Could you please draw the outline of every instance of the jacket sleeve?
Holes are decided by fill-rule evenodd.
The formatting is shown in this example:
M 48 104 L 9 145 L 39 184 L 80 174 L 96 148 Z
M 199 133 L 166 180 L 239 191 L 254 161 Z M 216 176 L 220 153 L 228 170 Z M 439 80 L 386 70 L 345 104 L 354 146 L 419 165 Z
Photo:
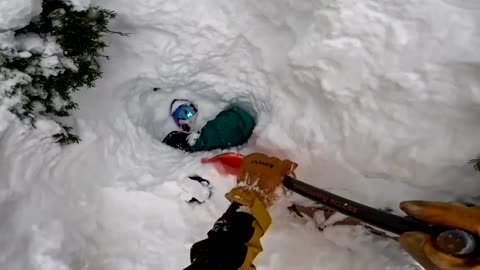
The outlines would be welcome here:
M 221 112 L 213 119 L 207 122 L 203 128 L 201 129 L 198 137 L 192 147 L 192 152 L 203 151 L 207 151 L 217 149 L 226 149 L 244 144 L 248 141 L 252 134 L 256 124 L 253 116 L 246 111 L 238 107 L 231 107 Z
M 191 265 L 184 270 L 197 270 L 201 269 L 216 270 L 250 270 L 255 269 L 253 262 L 254 258 L 263 250 L 261 245 L 260 240 L 264 233 L 271 223 L 271 218 L 263 204 L 254 196 L 245 200 L 237 201 L 230 192 L 227 196 L 232 202 L 230 206 L 220 219 L 218 219 L 213 227 L 208 233 L 208 238 L 194 244 L 191 249 Z

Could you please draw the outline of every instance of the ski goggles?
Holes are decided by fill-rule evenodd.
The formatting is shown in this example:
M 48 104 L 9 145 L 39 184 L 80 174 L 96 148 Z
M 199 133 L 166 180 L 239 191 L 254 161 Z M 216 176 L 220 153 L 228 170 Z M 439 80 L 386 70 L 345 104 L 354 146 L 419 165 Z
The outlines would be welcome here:
M 178 107 L 172 114 L 172 116 L 177 126 L 181 126 L 183 124 L 179 122 L 182 121 L 187 121 L 195 116 L 198 110 L 194 104 L 190 103 L 191 104 L 184 104 Z

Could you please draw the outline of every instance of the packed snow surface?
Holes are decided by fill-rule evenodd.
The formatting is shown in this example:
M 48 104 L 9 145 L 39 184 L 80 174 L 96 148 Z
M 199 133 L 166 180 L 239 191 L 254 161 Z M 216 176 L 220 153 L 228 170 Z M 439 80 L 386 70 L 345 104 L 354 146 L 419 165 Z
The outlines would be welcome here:
M 311 1 L 307 0 L 226 1 L 216 0 L 99 0 L 91 2 L 116 11 L 119 17 L 111 26 L 112 30 L 131 33 L 129 37 L 109 36 L 110 48 L 104 52 L 111 60 L 102 60 L 103 76 L 94 89 L 82 91 L 77 97 L 81 109 L 72 120 L 83 142 L 62 148 L 49 137 L 59 128 L 49 120 L 40 119 L 33 131 L 22 126 L 4 109 L 0 114 L 0 269 L 19 270 L 121 270 L 182 269 L 189 264 L 189 247 L 203 237 L 229 204 L 222 195 L 234 185 L 234 178 L 219 175 L 213 167 L 201 165 L 200 159 L 219 152 L 186 154 L 161 144 L 163 137 L 176 128 L 168 113 L 171 99 L 188 98 L 199 106 L 197 129 L 228 104 L 237 103 L 256 113 L 258 125 L 249 144 L 237 150 L 243 153 L 259 151 L 299 162 L 297 176 L 304 181 L 376 207 L 397 209 L 398 202 L 408 199 L 469 200 L 478 195 L 480 182 L 468 161 L 480 154 L 480 105 L 480 8 L 474 1 L 448 0 L 364 0 Z M 372 236 L 360 227 L 328 227 L 322 232 L 317 229 L 314 220 L 300 218 L 286 210 L 291 203 L 310 204 L 304 199 L 289 193 L 272 209 L 273 225 L 263 239 L 265 252 L 255 261 L 259 270 L 324 269 L 334 270 L 371 269 L 418 269 L 393 242 Z M 181 198 L 185 191 L 182 184 L 189 175 L 199 175 L 211 181 L 213 196 L 203 204 L 188 204 Z M 18 0 L 3 1 L 1 5 L 11 5 Z
M 40 0 L 0 0 L 0 32 L 8 30 L 14 30 L 19 29 L 29 24 L 32 18 L 40 14 L 42 10 L 41 3 L 43 2 Z

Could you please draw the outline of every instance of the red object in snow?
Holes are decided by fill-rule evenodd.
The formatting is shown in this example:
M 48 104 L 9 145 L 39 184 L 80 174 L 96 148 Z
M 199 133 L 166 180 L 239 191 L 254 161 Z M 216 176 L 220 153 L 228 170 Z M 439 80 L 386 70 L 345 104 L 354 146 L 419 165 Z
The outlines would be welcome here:
M 240 172 L 243 165 L 243 160 L 244 156 L 238 153 L 232 152 L 227 152 L 229 153 L 224 153 L 211 158 L 202 158 L 202 163 L 204 164 L 213 163 L 219 173 L 224 174 L 238 175 Z

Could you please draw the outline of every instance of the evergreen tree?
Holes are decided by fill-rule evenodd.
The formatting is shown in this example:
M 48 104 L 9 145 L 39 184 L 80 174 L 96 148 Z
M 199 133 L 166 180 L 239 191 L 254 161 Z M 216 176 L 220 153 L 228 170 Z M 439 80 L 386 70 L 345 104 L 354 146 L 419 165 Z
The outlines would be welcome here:
M 78 108 L 78 104 L 72 100 L 72 93 L 84 87 L 93 87 L 95 82 L 101 75 L 100 67 L 97 61 L 97 57 L 106 57 L 100 53 L 108 46 L 102 38 L 108 33 L 125 34 L 111 31 L 107 28 L 109 21 L 115 17 L 115 12 L 98 7 L 92 7 L 84 11 L 76 11 L 62 0 L 44 0 L 42 5 L 43 9 L 41 15 L 24 28 L 16 31 L 14 36 L 27 44 L 44 40 L 42 48 L 18 48 L 19 52 L 13 53 L 0 52 L 0 62 L 3 66 L 0 70 L 0 77 L 7 78 L 14 76 L 22 77 L 6 94 L 10 96 L 19 96 L 21 101 L 12 107 L 11 111 L 21 119 L 30 123 L 35 127 L 35 118 L 39 115 L 46 116 L 58 122 L 63 131 L 53 136 L 60 144 L 78 143 L 81 139 L 72 132 L 72 128 L 61 123 L 60 119 L 69 116 Z
M 475 158 L 477 159 L 473 159 L 469 162 L 473 164 L 475 170 L 480 172 L 480 158 Z

